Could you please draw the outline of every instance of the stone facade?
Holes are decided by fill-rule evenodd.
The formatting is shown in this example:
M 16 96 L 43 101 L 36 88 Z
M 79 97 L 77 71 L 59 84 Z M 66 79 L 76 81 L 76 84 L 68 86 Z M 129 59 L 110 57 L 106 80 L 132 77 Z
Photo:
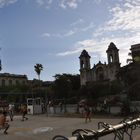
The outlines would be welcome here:
M 119 55 L 119 51 L 115 44 L 111 42 L 109 46 L 108 47 L 107 52 L 106 50 L 107 56 L 108 64 L 104 63 L 104 64 L 99 61 L 98 64 L 94 65 L 92 69 L 90 66 L 90 56 L 86 50 L 83 50 L 79 58 L 80 60 L 80 76 L 81 86 L 84 85 L 85 85 L 89 82 L 104 81 L 111 81 L 116 80 L 116 74 L 119 70 L 120 68 Z
M 26 75 L 20 75 L 14 74 L 4 73 L 0 73 L 0 86 L 11 86 L 20 85 L 24 85 L 28 83 L 28 80 Z

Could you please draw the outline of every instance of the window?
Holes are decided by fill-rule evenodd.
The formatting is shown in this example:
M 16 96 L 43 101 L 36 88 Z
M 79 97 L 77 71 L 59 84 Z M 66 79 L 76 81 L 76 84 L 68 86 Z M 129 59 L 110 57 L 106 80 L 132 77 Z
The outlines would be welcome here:
M 84 68 L 84 63 L 85 62 L 81 61 L 81 68 Z
M 2 79 L 2 86 L 5 86 L 5 81 L 6 80 Z
M 113 57 L 114 56 L 110 55 L 110 60 L 111 64 L 113 61 Z
M 12 86 L 12 80 L 9 80 L 9 86 Z

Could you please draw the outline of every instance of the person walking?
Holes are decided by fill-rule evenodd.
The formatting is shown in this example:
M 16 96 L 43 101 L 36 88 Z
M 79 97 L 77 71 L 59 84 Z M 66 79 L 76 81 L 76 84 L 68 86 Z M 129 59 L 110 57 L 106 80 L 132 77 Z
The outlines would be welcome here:
M 27 116 L 26 118 L 27 110 L 27 106 L 25 105 L 21 105 L 22 120 L 20 121 L 28 120 Z
M 10 126 L 8 123 L 8 120 L 6 119 L 7 113 L 5 110 L 0 117 L 0 129 L 4 129 L 4 134 L 8 134 L 8 132 L 7 131 Z
M 85 116 L 85 123 L 87 123 L 88 119 L 90 123 L 91 121 L 91 111 L 89 106 L 87 105 L 84 106 Z

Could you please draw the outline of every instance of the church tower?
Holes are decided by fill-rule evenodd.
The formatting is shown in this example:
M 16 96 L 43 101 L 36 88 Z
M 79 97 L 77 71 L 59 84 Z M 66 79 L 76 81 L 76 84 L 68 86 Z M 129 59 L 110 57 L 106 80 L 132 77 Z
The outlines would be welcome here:
M 119 48 L 118 50 L 116 46 L 112 41 L 108 47 L 107 51 L 105 52 L 107 52 L 108 64 L 115 63 L 119 63 L 119 52 L 118 54 Z
M 87 51 L 85 50 L 83 50 L 79 58 L 80 60 L 80 77 L 81 85 L 86 85 L 86 82 L 90 81 L 91 77 L 90 76 L 89 70 L 90 72 L 90 57 Z
M 113 42 L 112 41 L 108 47 L 107 52 L 106 50 L 108 61 L 108 76 L 111 81 L 115 80 L 116 78 L 116 74 L 119 70 L 120 69 L 119 54 L 119 50 Z

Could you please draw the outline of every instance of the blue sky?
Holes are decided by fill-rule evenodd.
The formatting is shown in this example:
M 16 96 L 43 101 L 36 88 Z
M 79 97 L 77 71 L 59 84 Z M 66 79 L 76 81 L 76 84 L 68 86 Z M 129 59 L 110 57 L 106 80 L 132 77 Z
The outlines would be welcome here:
M 41 74 L 41 80 L 53 80 L 53 76 L 56 74 L 68 73 L 73 74 L 79 74 L 79 56 L 82 50 L 85 49 L 88 51 L 91 56 L 91 67 L 99 61 L 99 60 L 103 62 L 107 61 L 107 57 L 106 52 L 108 46 L 110 42 L 114 42 L 119 49 L 120 55 L 120 61 L 122 66 L 126 64 L 126 60 L 128 57 L 128 53 L 131 45 L 135 44 L 140 43 L 140 0 L 0 0 L 0 42 L 2 65 L 3 68 L 1 72 L 6 72 L 14 74 L 26 74 L 29 79 L 38 78 L 34 70 L 34 66 L 36 63 L 40 63 L 43 65 L 44 69 Z

